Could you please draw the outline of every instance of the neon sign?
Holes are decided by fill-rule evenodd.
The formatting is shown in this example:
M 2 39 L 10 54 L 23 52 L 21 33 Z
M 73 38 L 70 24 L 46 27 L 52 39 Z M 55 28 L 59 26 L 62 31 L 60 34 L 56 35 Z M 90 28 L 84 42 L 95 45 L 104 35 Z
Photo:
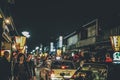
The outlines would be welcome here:
M 115 52 L 113 55 L 113 63 L 115 63 L 120 64 L 120 52 Z

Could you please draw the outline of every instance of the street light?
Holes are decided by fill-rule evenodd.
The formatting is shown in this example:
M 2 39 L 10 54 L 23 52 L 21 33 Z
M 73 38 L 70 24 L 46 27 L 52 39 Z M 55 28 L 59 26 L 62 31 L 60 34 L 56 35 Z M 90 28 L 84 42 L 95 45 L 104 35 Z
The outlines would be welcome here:
M 24 31 L 23 30 L 22 35 L 28 38 L 30 37 L 30 35 L 28 31 Z
M 32 50 L 33 54 L 35 51 L 36 50 Z
M 35 48 L 36 50 L 37 55 L 39 52 L 39 47 L 38 46 Z
M 29 53 L 34 54 L 35 50 L 33 50 Z
M 11 24 L 10 18 L 6 18 L 5 21 L 6 24 Z
M 38 50 L 40 48 L 38 46 L 34 49 Z

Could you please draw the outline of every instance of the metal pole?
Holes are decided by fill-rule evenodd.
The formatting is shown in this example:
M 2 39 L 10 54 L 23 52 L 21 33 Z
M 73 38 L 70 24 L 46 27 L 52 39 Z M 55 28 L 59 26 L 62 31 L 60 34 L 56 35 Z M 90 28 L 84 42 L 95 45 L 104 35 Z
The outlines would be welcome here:
M 11 69 L 11 80 L 13 80 L 13 52 L 12 48 L 13 40 L 14 37 L 11 37 L 11 53 L 10 57 Z
M 3 30 L 2 26 L 3 22 L 3 18 L 0 18 L 0 55 L 1 57 L 1 53 L 2 41 L 2 36 Z

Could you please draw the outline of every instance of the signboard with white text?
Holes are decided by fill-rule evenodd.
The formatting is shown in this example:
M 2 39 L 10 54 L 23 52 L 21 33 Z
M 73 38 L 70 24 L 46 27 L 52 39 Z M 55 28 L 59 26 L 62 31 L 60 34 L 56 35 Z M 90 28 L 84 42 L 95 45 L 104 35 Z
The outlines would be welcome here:
M 113 63 L 118 64 L 120 64 L 120 52 L 115 52 L 113 55 Z

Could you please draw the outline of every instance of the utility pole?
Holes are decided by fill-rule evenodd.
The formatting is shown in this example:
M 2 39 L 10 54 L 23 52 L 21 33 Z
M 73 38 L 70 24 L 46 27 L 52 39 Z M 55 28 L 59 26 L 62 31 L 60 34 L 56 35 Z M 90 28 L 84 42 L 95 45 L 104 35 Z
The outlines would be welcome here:
M 1 57 L 1 53 L 2 41 L 2 36 L 3 30 L 2 26 L 3 22 L 3 18 L 0 18 L 0 55 Z

